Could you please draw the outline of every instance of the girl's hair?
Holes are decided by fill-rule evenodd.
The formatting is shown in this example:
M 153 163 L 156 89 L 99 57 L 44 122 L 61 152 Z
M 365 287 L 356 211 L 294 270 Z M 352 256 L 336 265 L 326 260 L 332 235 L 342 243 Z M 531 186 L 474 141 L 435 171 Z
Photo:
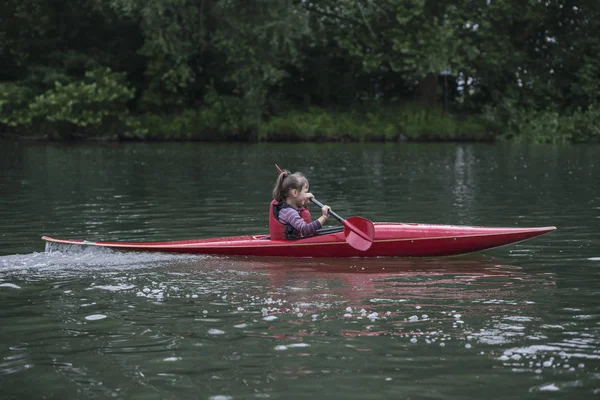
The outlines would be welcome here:
M 291 174 L 289 170 L 284 170 L 278 177 L 273 190 L 273 199 L 280 203 L 284 201 L 288 195 L 291 190 L 295 189 L 301 191 L 304 185 L 308 185 L 308 181 L 302 173 L 298 172 Z

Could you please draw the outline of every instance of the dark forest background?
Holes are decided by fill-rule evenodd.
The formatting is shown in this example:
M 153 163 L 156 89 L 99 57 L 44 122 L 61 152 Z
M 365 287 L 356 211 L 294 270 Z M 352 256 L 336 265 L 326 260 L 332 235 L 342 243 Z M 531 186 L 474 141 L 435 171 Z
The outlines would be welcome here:
M 90 137 L 125 139 L 230 140 L 488 140 L 502 139 L 535 142 L 587 142 L 600 140 L 600 6 L 597 0 L 312 0 L 2 0 L 0 7 L 0 135 L 23 135 L 56 139 Z

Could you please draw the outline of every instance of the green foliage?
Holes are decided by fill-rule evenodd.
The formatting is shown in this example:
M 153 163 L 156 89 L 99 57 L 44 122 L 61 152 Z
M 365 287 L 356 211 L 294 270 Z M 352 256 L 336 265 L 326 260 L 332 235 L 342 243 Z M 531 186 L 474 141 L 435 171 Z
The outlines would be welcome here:
M 209 97 L 209 102 L 198 110 L 186 110 L 179 114 L 161 115 L 145 115 L 140 118 L 140 124 L 144 139 L 155 140 L 214 140 L 218 141 L 235 139 L 242 140 L 249 140 L 253 138 L 257 122 L 251 120 L 245 112 L 246 108 L 244 102 L 238 98 L 214 95 Z
M 33 97 L 33 90 L 12 84 L 6 84 L 0 85 L 0 123 L 10 126 L 31 125 L 35 119 L 55 128 L 63 128 L 65 135 L 70 134 L 73 128 L 80 127 L 99 126 L 109 122 L 113 124 L 117 122 L 126 131 L 135 126 L 128 121 L 128 111 L 126 104 L 134 97 L 134 91 L 126 86 L 124 74 L 113 73 L 107 68 L 85 72 L 85 77 L 82 81 L 65 84 L 56 81 L 54 88 Z M 58 129 L 58 136 L 64 134 Z
M 567 120 L 564 124 L 564 130 L 572 142 L 577 143 L 593 142 L 600 143 L 600 104 L 596 103 L 589 105 L 587 109 L 577 109 Z
M 33 117 L 41 118 L 53 122 L 66 122 L 76 126 L 85 127 L 89 125 L 100 125 L 106 118 L 113 118 L 124 120 L 127 114 L 126 103 L 133 98 L 134 92 L 124 84 L 124 75 L 111 72 L 108 68 L 86 72 L 84 81 L 72 83 L 65 85 L 57 82 L 54 88 L 36 97 L 29 105 L 29 109 Z
M 2 83 L 0 86 L 0 123 L 13 127 L 21 125 L 29 125 L 31 122 L 32 116 L 28 106 L 33 97 L 33 91 L 29 88 L 13 83 Z
M 556 1 L 386 0 L 66 0 L 57 2 L 38 0 L 4 0 L 0 28 L 0 123 L 3 131 L 9 129 L 56 132 L 57 137 L 108 133 L 111 137 L 156 139 L 325 140 L 511 140 L 552 143 L 597 141 L 600 61 L 600 10 L 596 0 Z M 448 99 L 447 110 L 461 118 L 439 111 L 443 99 Z
M 165 107 L 178 107 L 189 104 L 189 100 L 201 81 L 200 76 L 203 71 L 201 60 L 203 53 L 207 51 L 208 29 L 207 15 L 212 7 L 211 1 L 175 0 L 112 0 L 106 3 L 100 0 L 96 0 L 99 7 L 109 8 L 118 14 L 137 20 L 144 37 L 144 41 L 138 52 L 146 58 L 146 64 L 143 72 L 146 79 L 145 88 L 140 99 L 143 109 L 157 109 Z
M 437 110 L 431 110 L 410 106 L 404 106 L 383 111 L 365 112 L 340 112 L 326 111 L 322 109 L 311 109 L 306 112 L 292 112 L 274 118 L 258 127 L 257 140 L 296 141 L 323 140 L 328 141 L 390 141 L 409 140 L 413 141 L 434 140 L 450 141 L 455 140 L 491 140 L 491 136 L 487 134 L 483 122 L 473 118 L 462 121 L 458 121 L 455 117 Z
M 411 0 L 399 1 L 389 0 L 376 3 L 369 1 L 342 0 L 319 3 L 309 7 L 316 13 L 324 15 L 336 22 L 349 24 L 350 29 L 340 30 L 336 37 L 340 46 L 348 50 L 350 54 L 362 59 L 365 71 L 375 71 L 385 68 L 419 79 L 431 73 L 438 73 L 445 68 L 457 66 L 460 62 L 458 49 L 465 44 L 457 37 L 456 30 L 462 28 L 456 23 L 464 12 L 451 4 L 446 6 L 423 0 Z
M 222 24 L 222 28 L 215 31 L 212 42 L 216 50 L 224 55 L 228 66 L 224 81 L 234 85 L 233 94 L 243 99 L 246 105 L 246 112 L 254 123 L 262 118 L 269 90 L 277 85 L 288 75 L 286 68 L 298 65 L 301 56 L 299 44 L 303 37 L 310 32 L 307 13 L 295 8 L 292 0 L 231 0 L 216 2 L 215 15 Z
M 600 106 L 596 103 L 591 105 L 586 109 L 578 109 L 570 114 L 560 114 L 556 111 L 548 109 L 542 110 L 514 108 L 501 110 L 497 108 L 488 108 L 484 115 L 489 127 L 497 133 L 497 138 L 501 140 L 509 140 L 517 142 L 538 143 L 563 143 L 600 142 Z
M 510 117 L 504 134 L 499 137 L 503 139 L 510 138 L 518 142 L 556 143 L 564 143 L 569 138 L 561 131 L 561 117 L 556 111 L 550 110 L 544 110 L 536 112 L 529 110 L 515 109 Z
M 232 96 L 220 96 L 214 90 L 209 92 L 205 98 L 206 105 L 201 111 L 206 119 L 212 122 L 214 129 L 222 135 L 228 135 L 232 137 L 248 137 L 249 133 L 260 123 L 260 115 L 256 108 L 256 104 L 248 103 L 248 99 Z
M 216 124 L 214 119 L 210 113 L 202 113 L 198 111 L 187 110 L 182 113 L 167 116 L 154 114 L 144 115 L 139 118 L 140 127 L 144 133 L 143 138 L 147 140 L 218 140 L 222 139 L 216 133 L 215 126 Z

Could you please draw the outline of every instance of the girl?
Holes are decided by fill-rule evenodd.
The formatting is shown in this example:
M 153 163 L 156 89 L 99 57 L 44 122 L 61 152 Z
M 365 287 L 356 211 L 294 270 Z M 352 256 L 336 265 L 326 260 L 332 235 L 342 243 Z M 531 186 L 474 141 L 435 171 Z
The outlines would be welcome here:
M 287 170 L 283 170 L 278 177 L 273 192 L 273 200 L 270 206 L 269 225 L 271 240 L 297 239 L 314 235 L 316 231 L 322 227 L 329 215 L 330 207 L 326 205 L 321 209 L 322 215 L 316 220 L 311 222 L 308 210 L 304 207 L 314 196 L 308 192 L 309 185 L 307 180 L 303 174 L 298 172 L 292 174 Z

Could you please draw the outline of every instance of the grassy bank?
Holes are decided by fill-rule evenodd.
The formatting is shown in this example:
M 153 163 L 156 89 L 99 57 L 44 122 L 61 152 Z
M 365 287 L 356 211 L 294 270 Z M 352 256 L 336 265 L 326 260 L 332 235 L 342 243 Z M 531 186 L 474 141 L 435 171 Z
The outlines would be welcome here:
M 247 113 L 209 107 L 168 115 L 130 115 L 125 119 L 106 119 L 96 125 L 76 126 L 72 124 L 38 120 L 30 126 L 3 127 L 0 135 L 7 134 L 53 140 L 128 140 L 154 141 L 228 141 L 232 140 L 253 142 L 268 141 L 485 141 L 500 140 L 539 143 L 575 143 L 600 141 L 600 107 L 591 107 L 586 110 L 579 110 L 569 115 L 561 115 L 555 112 L 496 109 L 488 109 L 482 114 L 458 116 L 435 109 L 426 109 L 412 104 L 385 109 L 340 111 L 314 108 L 303 110 L 294 110 L 261 120 L 250 118 Z
M 354 111 L 350 112 L 338 112 L 319 109 L 311 109 L 307 111 L 296 111 L 272 118 L 258 127 L 257 132 L 257 140 L 274 141 L 280 140 L 327 141 L 452 141 L 465 140 L 474 141 L 491 140 L 492 136 L 487 131 L 485 123 L 480 117 L 472 116 L 460 119 L 455 116 L 436 109 L 430 110 L 413 106 L 406 106 L 388 110 L 371 112 Z
M 486 123 L 479 117 L 469 117 L 461 119 L 438 110 L 427 110 L 415 107 L 404 107 L 399 109 L 374 112 L 352 111 L 342 112 L 313 108 L 302 111 L 291 111 L 254 124 L 242 118 L 236 120 L 220 117 L 209 110 L 195 111 L 187 111 L 179 115 L 163 116 L 144 116 L 139 118 L 139 138 L 149 140 L 235 140 L 258 141 L 436 141 L 470 140 L 474 141 L 491 140 L 492 136 L 486 132 Z

